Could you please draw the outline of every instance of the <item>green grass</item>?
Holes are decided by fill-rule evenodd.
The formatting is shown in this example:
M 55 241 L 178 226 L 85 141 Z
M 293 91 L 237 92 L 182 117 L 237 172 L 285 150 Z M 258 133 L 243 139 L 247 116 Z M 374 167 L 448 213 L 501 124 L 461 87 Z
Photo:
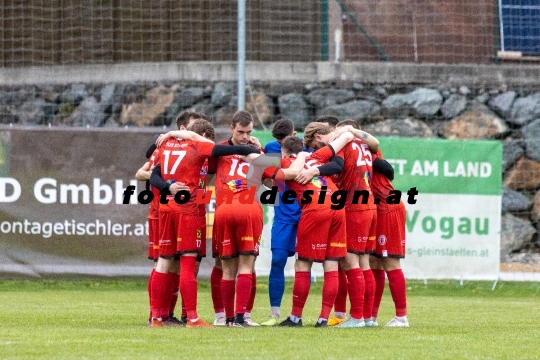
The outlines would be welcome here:
M 425 286 L 422 282 L 408 281 L 408 309 L 411 328 L 317 329 L 312 327 L 319 312 L 321 282 L 314 283 L 304 312 L 304 329 L 270 328 L 222 328 L 214 329 L 148 328 L 146 324 L 148 308 L 145 282 L 131 281 L 0 281 L 0 359 L 52 358 L 63 359 L 71 358 L 104 359 L 116 358 L 171 359 L 182 358 L 227 359 L 250 358 L 285 359 L 511 359 L 534 359 L 540 357 L 540 287 L 538 283 L 516 282 L 499 282 L 495 290 L 491 292 L 492 282 L 465 282 L 461 287 L 457 281 L 434 281 Z M 260 278 L 253 319 L 263 321 L 269 313 L 266 279 Z M 199 311 L 203 318 L 210 321 L 213 317 L 208 283 L 200 282 Z M 382 325 L 393 316 L 393 306 L 390 296 L 386 291 L 379 316 Z M 290 311 L 291 297 L 289 280 L 282 310 L 284 315 Z

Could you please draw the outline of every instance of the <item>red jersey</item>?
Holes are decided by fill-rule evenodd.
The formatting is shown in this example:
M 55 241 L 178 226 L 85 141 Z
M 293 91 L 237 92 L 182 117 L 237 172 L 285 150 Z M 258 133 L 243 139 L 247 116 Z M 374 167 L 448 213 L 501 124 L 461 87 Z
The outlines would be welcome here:
M 286 184 L 288 188 L 296 193 L 296 199 L 303 212 L 312 211 L 323 208 L 328 209 L 332 204 L 330 198 L 333 192 L 339 190 L 330 177 L 324 176 L 317 176 L 305 185 L 299 183 L 293 180 L 287 180 Z M 315 166 L 319 166 L 328 162 L 333 156 L 333 150 L 326 146 L 307 156 L 304 166 L 305 170 Z M 263 178 L 273 178 L 280 170 L 274 167 L 270 167 L 265 170 Z M 290 158 L 282 159 L 282 168 L 288 168 L 296 158 L 292 155 Z M 322 186 L 327 187 L 323 204 L 318 204 Z M 307 194 L 311 191 L 311 201 L 307 202 Z M 304 205 L 302 199 L 306 199 Z
M 344 159 L 344 166 L 343 171 L 339 174 L 331 176 L 339 189 L 348 191 L 346 205 L 345 207 L 346 211 L 356 211 L 372 209 L 376 209 L 376 207 L 370 185 L 372 180 L 372 155 L 367 144 L 359 139 L 356 138 L 345 146 L 337 155 Z M 369 195 L 367 204 L 362 204 L 362 196 L 357 200 L 357 204 L 352 203 L 355 191 L 364 191 L 368 191 Z
M 377 204 L 377 209 L 378 213 L 385 213 L 390 211 L 401 206 L 400 204 L 387 204 L 386 200 L 390 195 L 390 191 L 395 190 L 391 182 L 387 177 L 380 173 L 374 171 L 372 178 L 372 188 L 374 195 L 374 197 L 380 199 L 379 204 Z M 383 159 L 382 154 L 379 149 L 373 156 L 373 162 L 377 157 Z
M 154 195 L 153 199 L 150 203 L 150 209 L 148 217 L 148 219 L 159 219 L 159 207 L 160 191 L 156 188 L 154 186 L 150 185 L 150 189 Z M 151 169 L 156 165 L 156 161 L 159 155 L 160 149 L 156 148 L 153 153 L 149 160 L 150 165 Z
M 199 206 L 196 202 L 196 196 L 199 189 L 199 185 L 201 174 L 201 169 L 206 159 L 211 156 L 214 144 L 212 143 L 178 139 L 168 139 L 162 146 L 157 162 L 161 167 L 161 175 L 164 180 L 170 183 L 177 182 L 182 182 L 189 187 L 190 197 L 189 201 L 184 204 L 178 204 L 174 199 L 173 195 L 167 196 L 168 204 L 160 204 L 160 211 L 171 211 L 180 212 L 184 214 L 195 215 L 199 215 Z
M 216 158 L 210 158 L 208 165 L 208 172 L 216 174 L 215 186 L 216 192 L 216 199 L 219 198 L 220 191 L 225 190 L 229 190 L 234 193 L 238 193 L 245 190 L 248 190 L 247 179 L 247 173 L 251 164 L 242 160 L 240 155 L 230 155 L 228 156 L 223 156 Z M 233 145 L 232 140 L 225 140 L 217 145 Z M 258 149 L 263 153 L 263 149 Z
M 202 193 L 202 198 L 205 198 L 206 194 L 206 186 L 208 170 L 208 159 L 205 159 L 203 165 L 200 170 L 200 175 L 198 185 L 198 193 Z M 205 215 L 206 213 L 206 204 L 199 204 L 199 215 Z

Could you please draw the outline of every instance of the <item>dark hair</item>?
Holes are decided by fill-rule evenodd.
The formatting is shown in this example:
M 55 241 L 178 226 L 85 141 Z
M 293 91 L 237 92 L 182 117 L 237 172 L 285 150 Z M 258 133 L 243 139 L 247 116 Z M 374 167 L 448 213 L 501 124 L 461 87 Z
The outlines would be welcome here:
M 200 112 L 201 118 L 202 119 L 207 120 L 209 122 L 213 124 L 213 120 L 212 117 L 209 116 L 205 114 L 201 113 Z
M 336 127 L 340 127 L 350 125 L 354 128 L 356 129 L 360 129 L 360 127 L 358 123 L 355 120 L 349 119 L 339 122 L 336 126 Z
M 283 150 L 288 154 L 297 154 L 302 151 L 303 146 L 303 142 L 301 138 L 294 136 L 288 136 L 283 139 L 283 140 L 281 144 Z
M 179 130 L 181 126 L 187 127 L 187 123 L 188 124 L 190 119 L 200 119 L 202 118 L 202 114 L 197 112 L 191 111 L 184 111 L 177 116 L 176 121 L 177 127 Z
M 293 134 L 294 130 L 294 125 L 291 120 L 285 119 L 278 119 L 274 124 L 272 130 L 272 136 L 279 141 L 283 140 L 284 138 Z
M 237 124 L 241 124 L 239 125 L 243 127 L 250 125 L 253 121 L 253 119 L 250 113 L 246 111 L 242 110 L 236 112 L 233 116 L 232 121 L 232 127 L 235 128 Z
M 335 127 L 339 123 L 339 119 L 333 116 L 328 115 L 324 115 L 317 118 L 315 121 L 316 122 L 328 123 L 330 126 Z
M 204 133 L 208 139 L 213 140 L 215 139 L 215 133 L 214 129 L 212 125 L 209 121 L 202 119 L 197 119 L 192 125 L 189 130 L 190 130 L 204 137 Z

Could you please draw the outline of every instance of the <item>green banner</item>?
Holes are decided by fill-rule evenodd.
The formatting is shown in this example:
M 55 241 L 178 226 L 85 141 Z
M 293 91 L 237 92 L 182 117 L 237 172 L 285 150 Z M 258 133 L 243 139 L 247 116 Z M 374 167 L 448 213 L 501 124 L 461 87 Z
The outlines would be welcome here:
M 404 191 L 416 186 L 418 193 L 443 194 L 501 195 L 502 145 L 500 141 L 424 139 L 414 138 L 378 137 L 384 158 L 394 166 L 395 173 L 394 188 Z

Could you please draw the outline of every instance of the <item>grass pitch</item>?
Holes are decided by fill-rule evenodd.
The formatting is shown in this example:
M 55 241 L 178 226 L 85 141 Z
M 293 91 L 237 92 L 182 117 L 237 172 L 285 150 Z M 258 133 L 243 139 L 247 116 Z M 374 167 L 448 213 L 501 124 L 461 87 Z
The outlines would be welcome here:
M 461 287 L 457 281 L 429 282 L 427 286 L 417 281 L 408 281 L 408 307 L 410 328 L 365 328 L 357 329 L 313 328 L 320 307 L 322 282 L 313 283 L 304 314 L 304 328 L 222 328 L 212 329 L 150 328 L 146 326 L 148 309 L 146 283 L 133 281 L 0 281 L 0 359 L 54 358 L 59 359 L 127 359 L 134 358 L 151 359 L 246 359 L 494 359 L 540 359 L 540 283 L 500 282 L 493 292 L 491 282 L 465 282 Z M 260 278 L 253 319 L 263 322 L 269 313 L 266 279 Z M 209 322 L 213 319 L 209 283 L 200 281 L 199 294 L 199 315 Z M 379 324 L 383 325 L 394 316 L 390 294 L 386 290 L 379 316 Z M 282 308 L 282 317 L 289 314 L 291 302 L 291 283 L 289 278 Z

